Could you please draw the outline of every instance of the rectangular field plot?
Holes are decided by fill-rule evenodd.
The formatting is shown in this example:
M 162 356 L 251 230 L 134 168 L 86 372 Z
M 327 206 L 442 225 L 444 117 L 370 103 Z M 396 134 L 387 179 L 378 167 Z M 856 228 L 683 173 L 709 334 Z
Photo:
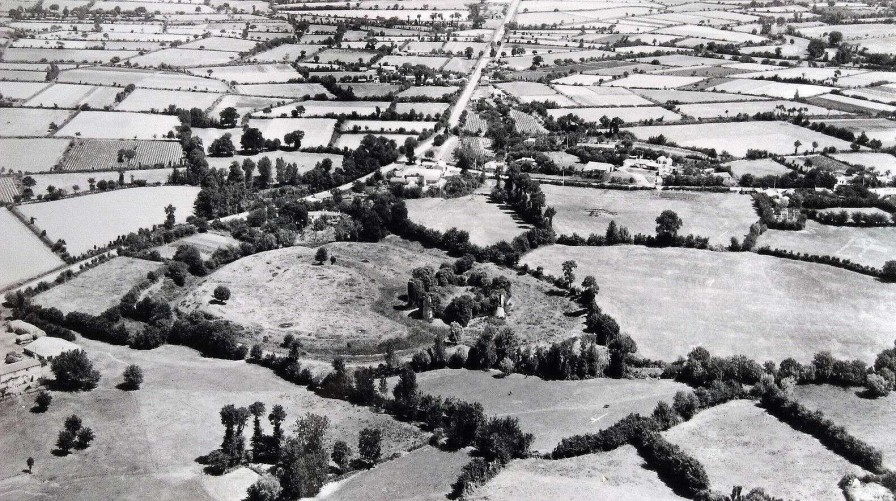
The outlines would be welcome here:
M 548 115 L 558 118 L 570 114 L 580 117 L 586 121 L 599 122 L 600 118 L 604 116 L 610 118 L 617 117 L 621 119 L 626 123 L 637 123 L 646 120 L 658 120 L 668 122 L 678 121 L 682 117 L 678 114 L 658 106 L 640 106 L 638 107 L 631 107 L 611 108 L 607 107 L 599 108 L 592 107 L 582 108 L 552 109 L 548 110 Z
M 20 185 L 17 179 L 11 176 L 0 176 L 0 203 L 12 203 L 15 201 L 15 197 L 19 195 Z
M 66 137 L 80 137 L 100 139 L 155 139 L 163 137 L 170 131 L 174 130 L 180 123 L 176 116 L 121 112 L 82 111 L 57 132 L 55 136 Z
M 363 139 L 367 134 L 339 134 L 335 144 L 336 148 L 348 148 L 352 150 L 357 149 L 360 145 Z M 408 137 L 417 137 L 416 135 L 410 134 L 393 134 L 383 133 L 381 134 L 373 134 L 378 137 L 383 137 L 395 141 L 398 146 L 403 145 L 405 141 Z
M 327 91 L 322 85 L 315 83 L 288 83 L 286 84 L 267 84 L 245 85 L 237 85 L 236 90 L 240 94 L 252 96 L 292 98 L 298 99 L 307 96 L 314 97 L 320 94 L 324 94 L 329 98 L 335 97 Z
M 437 122 L 413 121 L 398 121 L 376 120 L 347 120 L 343 123 L 342 130 L 349 132 L 368 132 L 419 133 L 428 130 L 432 130 Z
M 609 82 L 603 85 L 616 87 L 633 88 L 662 89 L 674 89 L 698 83 L 705 79 L 702 77 L 678 76 L 668 75 L 636 74 Z
M 48 249 L 41 240 L 10 212 L 5 209 L 0 209 L 0 232 L 3 236 L 0 240 L 0 288 L 34 277 L 47 272 L 64 264 L 62 260 Z
M 741 114 L 752 116 L 758 113 L 776 113 L 780 112 L 779 106 L 783 106 L 785 110 L 802 110 L 806 116 L 824 116 L 832 113 L 829 109 L 792 101 L 776 100 L 768 101 L 755 101 L 725 102 L 681 105 L 677 108 L 683 114 L 697 118 L 705 118 L 732 117 Z
M 146 277 L 149 272 L 158 270 L 164 266 L 160 263 L 127 257 L 118 257 L 80 274 L 75 278 L 38 295 L 34 299 L 35 304 L 48 308 L 53 307 L 57 308 L 65 314 L 74 311 L 97 315 L 118 304 L 122 296 Z
M 157 166 L 168 167 L 179 164 L 183 156 L 183 151 L 178 141 L 111 140 L 107 139 L 74 139 L 61 164 L 61 168 L 68 171 L 132 169 L 139 167 L 153 167 Z M 124 159 L 120 162 L 118 158 L 118 152 L 123 149 L 136 151 L 136 156 L 130 160 Z
M 71 115 L 72 111 L 50 109 L 0 108 L 0 136 L 9 137 L 46 136 L 50 131 L 50 124 L 61 125 Z
M 341 87 L 351 89 L 357 98 L 382 97 L 388 96 L 391 94 L 396 94 L 400 91 L 400 86 L 396 85 L 381 83 L 351 83 L 349 84 L 342 84 Z
M 219 100 L 208 113 L 212 116 L 218 117 L 220 112 L 229 107 L 234 107 L 240 116 L 268 107 L 273 107 L 282 104 L 287 99 L 252 96 L 246 96 L 230 94 L 226 94 Z
M 686 389 L 685 385 L 667 380 L 617 380 L 600 378 L 582 381 L 549 381 L 517 374 L 504 378 L 495 378 L 496 372 L 473 371 L 462 369 L 443 369 L 419 374 L 417 378 L 419 388 L 422 393 L 456 398 L 464 401 L 481 403 L 487 415 L 518 417 L 522 430 L 534 435 L 533 449 L 543 452 L 551 451 L 561 439 L 577 434 L 593 433 L 606 428 L 633 412 L 649 414 L 660 400 L 671 402 L 675 392 Z
M 222 94 L 215 93 L 165 90 L 151 89 L 136 89 L 114 108 L 118 111 L 138 111 L 165 110 L 170 105 L 185 109 L 197 108 L 205 110 L 211 107 Z
M 714 490 L 727 492 L 737 485 L 763 488 L 769 495 L 786 499 L 809 499 L 821 501 L 838 501 L 844 499 L 837 482 L 847 473 L 864 474 L 863 470 L 830 451 L 816 439 L 794 429 L 770 415 L 751 401 L 737 400 L 701 412 L 689 421 L 676 426 L 663 434 L 669 441 L 679 446 L 703 464 Z
M 633 446 L 626 445 L 612 451 L 559 460 L 527 459 L 513 461 L 496 476 L 474 492 L 468 499 L 479 501 L 514 501 L 525 499 L 580 501 L 623 499 L 635 501 L 680 501 L 686 499 L 677 495 L 652 471 L 644 467 L 644 461 Z
M 675 90 L 661 90 L 639 89 L 635 91 L 637 94 L 661 104 L 673 101 L 684 104 L 708 102 L 737 101 L 751 101 L 760 100 L 766 98 L 752 96 L 731 94 L 720 92 L 691 91 Z
M 636 341 L 640 355 L 655 359 L 672 360 L 701 345 L 715 355 L 746 355 L 756 360 L 781 360 L 789 356 L 806 363 L 819 351 L 830 350 L 836 357 L 871 361 L 881 349 L 892 346 L 892 325 L 896 318 L 891 306 L 896 296 L 896 290 L 867 276 L 828 266 L 782 259 L 750 253 L 726 253 L 685 249 L 654 249 L 637 246 L 569 247 L 555 246 L 533 250 L 521 260 L 531 267 L 544 266 L 546 273 L 561 277 L 561 263 L 571 259 L 578 263 L 577 276 L 595 275 L 601 288 L 598 304 Z
M 798 231 L 768 230 L 758 240 L 758 247 L 765 246 L 809 254 L 828 255 L 879 268 L 888 260 L 892 259 L 896 248 L 896 232 L 893 228 L 881 227 L 860 228 L 856 227 L 824 225 L 811 220 L 806 223 L 805 229 Z
M 164 207 L 170 204 L 175 205 L 177 221 L 182 223 L 193 211 L 193 204 L 199 191 L 197 187 L 167 186 L 161 187 L 132 188 L 53 201 L 23 205 L 19 210 L 28 217 L 36 217 L 36 227 L 46 231 L 50 240 L 65 239 L 69 253 L 76 256 L 97 247 L 101 247 L 121 236 L 136 230 L 162 224 L 165 218 Z
M 9 48 L 4 51 L 4 60 L 12 62 L 20 61 L 25 62 L 51 61 L 58 62 L 89 63 L 109 63 L 113 58 L 126 59 L 137 55 L 138 51 L 110 50 L 70 49 L 16 48 Z
M 174 48 L 160 50 L 131 58 L 129 62 L 141 67 L 156 67 L 162 65 L 177 67 L 186 67 L 191 66 L 225 64 L 238 58 L 240 53 L 234 52 L 217 51 L 194 49 Z
M 787 99 L 795 99 L 801 97 L 805 98 L 827 93 L 835 88 L 817 85 L 799 84 L 763 80 L 741 79 L 735 79 L 709 88 L 714 91 L 740 94 L 744 94 L 773 97 Z
M 863 388 L 846 388 L 828 385 L 799 385 L 794 390 L 794 398 L 809 409 L 821 411 L 826 417 L 845 428 L 852 435 L 879 449 L 883 454 L 885 467 L 892 469 L 896 463 L 896 434 L 891 433 L 888 424 L 896 420 L 896 394 L 872 399 L 860 397 Z
M 195 75 L 207 76 L 227 82 L 235 82 L 239 84 L 266 83 L 282 83 L 294 79 L 299 79 L 303 77 L 289 64 L 273 64 L 237 65 L 211 68 L 196 68 L 189 71 Z M 207 70 L 213 70 L 210 75 Z
M 24 105 L 32 107 L 67 108 L 76 108 L 86 104 L 91 108 L 101 108 L 114 104 L 116 94 L 122 90 L 114 87 L 103 87 L 87 85 L 61 84 L 55 84 L 30 99 Z
M 749 149 L 765 150 L 777 154 L 793 154 L 795 141 L 800 141 L 804 150 L 808 149 L 813 142 L 817 142 L 820 148 L 832 146 L 840 150 L 849 149 L 849 143 L 787 122 L 778 121 L 764 122 L 734 122 L 703 124 L 633 127 L 629 129 L 638 139 L 646 140 L 654 136 L 662 135 L 679 146 L 686 147 L 714 148 L 718 152 L 727 151 L 733 156 L 744 157 Z
M 441 98 L 453 94 L 459 90 L 459 88 L 455 86 L 423 86 L 419 87 L 412 87 L 398 94 L 398 97 L 405 98 L 423 97 L 432 98 Z
M 756 177 L 760 177 L 768 175 L 783 175 L 791 171 L 787 167 L 771 159 L 759 159 L 755 160 L 739 160 L 731 162 L 725 165 L 731 168 L 732 175 L 739 178 L 745 174 L 750 174 Z
M 61 71 L 59 78 L 60 82 L 118 86 L 123 88 L 129 84 L 133 84 L 137 87 L 182 90 L 227 91 L 227 84 L 218 80 L 183 74 L 149 70 L 133 70 L 114 68 L 78 68 Z
M 896 122 L 882 118 L 872 118 L 870 119 L 825 119 L 816 121 L 823 121 L 825 124 L 832 125 L 852 131 L 857 138 L 864 131 L 869 139 L 878 139 L 882 142 L 884 147 L 896 145 Z
M 587 86 L 556 85 L 555 89 L 580 105 L 587 106 L 640 106 L 653 104 L 651 102 L 640 97 L 627 89 L 609 87 Z
M 45 194 L 48 186 L 53 186 L 64 190 L 70 194 L 75 193 L 74 186 L 78 186 L 78 192 L 88 192 L 90 187 L 89 181 L 92 177 L 96 183 L 102 180 L 119 182 L 119 173 L 115 171 L 89 171 L 87 172 L 35 174 L 31 176 L 36 182 L 33 188 L 34 194 Z M 129 170 L 124 172 L 125 183 L 131 183 L 136 180 L 143 180 L 152 185 L 158 183 L 165 184 L 172 173 L 172 169 L 150 169 L 146 170 Z
M 283 142 L 285 134 L 298 130 L 305 131 L 305 136 L 301 143 L 303 147 L 325 146 L 329 144 L 334 132 L 334 128 L 337 120 L 325 118 L 275 118 L 271 119 L 250 119 L 249 127 L 259 128 L 265 138 L 271 139 L 278 138 Z
M 577 233 L 585 238 L 591 233 L 603 234 L 611 220 L 628 228 L 632 234 L 642 233 L 651 235 L 655 233 L 655 218 L 664 210 L 674 210 L 684 222 L 679 234 L 691 233 L 709 238 L 712 245 L 727 245 L 732 237 L 740 239 L 749 232 L 749 227 L 758 220 L 750 197 L 736 194 L 657 191 L 653 190 L 637 191 L 607 190 L 549 185 L 542 185 L 548 205 L 558 210 L 554 220 L 554 228 L 559 235 Z
M 38 172 L 51 170 L 59 162 L 70 143 L 70 139 L 44 138 L 23 139 L 17 138 L 0 138 L 0 166 L 10 171 L 21 171 L 25 173 Z
M 257 163 L 261 158 L 265 157 L 269 158 L 272 162 L 276 162 L 277 159 L 281 159 L 287 163 L 295 163 L 300 173 L 306 172 L 314 168 L 317 164 L 325 159 L 330 159 L 334 168 L 341 166 L 343 161 L 342 155 L 279 150 L 281 151 L 276 151 L 266 152 L 253 155 L 236 155 L 232 157 L 207 157 L 210 167 L 219 168 L 228 168 L 233 161 L 237 161 L 241 165 L 244 160 L 248 158 Z
M 309 54 L 313 54 L 325 46 L 322 45 L 310 44 L 284 44 L 279 46 L 252 56 L 249 58 L 253 61 L 264 62 L 289 62 L 297 60 Z
M 488 196 L 486 190 L 480 190 L 475 194 L 459 198 L 446 199 L 442 198 L 426 198 L 406 200 L 409 218 L 416 223 L 444 232 L 452 228 L 467 231 L 470 235 L 470 241 L 477 245 L 486 246 L 502 241 L 509 242 L 518 235 L 527 230 L 528 226 L 516 221 L 512 212 L 488 201 Z
M 48 86 L 49 84 L 45 82 L 24 82 L 2 81 L 0 84 L 0 92 L 6 99 L 25 100 L 33 96 Z M 0 78 L 2 78 L 2 73 L 0 73 Z

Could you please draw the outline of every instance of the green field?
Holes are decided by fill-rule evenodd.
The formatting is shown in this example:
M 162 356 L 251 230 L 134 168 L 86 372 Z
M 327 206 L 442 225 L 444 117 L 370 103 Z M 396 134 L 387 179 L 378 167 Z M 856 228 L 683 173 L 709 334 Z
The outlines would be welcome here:
M 551 246 L 537 249 L 526 255 L 522 261 L 531 267 L 544 266 L 546 273 L 560 276 L 562 262 L 573 259 L 578 263 L 576 274 L 580 280 L 587 275 L 594 275 L 600 287 L 597 303 L 618 321 L 623 332 L 630 334 L 638 344 L 641 356 L 670 361 L 700 345 L 716 355 L 744 354 L 758 361 L 783 359 L 789 357 L 808 362 L 818 351 L 829 350 L 837 357 L 872 361 L 878 352 L 892 345 L 894 335 L 892 328 L 896 318 L 892 305 L 896 299 L 896 288 L 867 276 L 828 266 L 750 254 L 672 248 L 654 249 L 638 246 L 589 247 Z
M 243 362 L 204 358 L 191 349 L 169 345 L 150 351 L 140 351 L 79 339 L 103 377 L 98 388 L 86 393 L 53 393 L 53 401 L 46 414 L 29 413 L 33 397 L 0 401 L 0 464 L 0 499 L 58 499 L 90 501 L 104 499 L 183 500 L 241 499 L 246 493 L 238 489 L 221 496 L 222 478 L 205 476 L 195 459 L 219 446 L 223 431 L 219 415 L 220 407 L 231 403 L 242 407 L 261 400 L 269 408 L 275 403 L 283 405 L 287 413 L 288 432 L 297 417 L 307 412 L 326 415 L 331 423 L 327 443 L 340 439 L 356 444 L 359 430 L 369 426 L 379 427 L 383 433 L 384 457 L 423 443 L 422 434 L 413 426 L 396 422 L 389 417 L 337 400 L 320 398 L 305 389 L 283 381 L 264 368 Z M 60 458 L 50 453 L 66 416 L 76 413 L 97 435 L 91 448 Z M 130 392 L 117 389 L 123 369 L 132 362 L 141 366 L 146 378 L 141 390 Z M 22 472 L 29 455 L 37 460 L 33 476 Z M 264 433 L 270 433 L 270 424 L 263 419 Z M 245 490 L 240 481 L 232 483 Z
M 693 234 L 709 238 L 711 244 L 728 245 L 732 236 L 741 240 L 749 231 L 750 226 L 758 220 L 750 197 L 745 195 L 708 193 L 660 191 L 628 191 L 542 185 L 542 189 L 546 195 L 547 205 L 555 208 L 554 227 L 559 235 L 577 233 L 585 238 L 591 233 L 603 234 L 611 220 L 628 228 L 631 233 L 655 234 L 655 218 L 665 210 L 674 210 L 684 222 L 679 234 Z
M 419 374 L 417 380 L 421 393 L 454 397 L 462 400 L 480 402 L 488 415 L 517 417 L 523 430 L 534 435 L 533 449 L 543 452 L 551 451 L 562 438 L 577 434 L 592 433 L 608 427 L 632 412 L 649 414 L 660 400 L 672 401 L 675 392 L 686 389 L 685 385 L 666 380 L 653 381 L 639 380 L 595 379 L 580 381 L 549 381 L 517 374 L 504 378 L 495 378 L 496 372 L 443 369 Z
M 770 495 L 787 499 L 799 499 L 823 501 L 841 501 L 843 496 L 837 484 L 846 473 L 865 474 L 863 470 L 830 451 L 816 439 L 793 428 L 771 416 L 751 401 L 737 400 L 701 412 L 689 421 L 676 426 L 664 433 L 666 438 L 702 463 L 709 477 L 713 491 L 728 492 L 735 486 L 743 486 L 745 492 L 760 486 Z

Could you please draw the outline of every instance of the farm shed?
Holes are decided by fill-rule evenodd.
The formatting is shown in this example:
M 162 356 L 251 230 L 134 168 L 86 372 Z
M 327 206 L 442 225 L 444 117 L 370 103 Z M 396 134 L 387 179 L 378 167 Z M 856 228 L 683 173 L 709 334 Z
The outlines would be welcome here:
M 37 385 L 41 374 L 41 363 L 37 360 L 33 358 L 26 358 L 19 361 L 9 364 L 0 365 L 0 396 L 20 394 Z
M 25 352 L 41 361 L 48 361 L 65 352 L 80 349 L 78 345 L 60 338 L 50 337 L 42 337 L 27 345 L 24 349 Z
M 594 161 L 590 161 L 581 168 L 582 172 L 602 172 L 611 173 L 614 169 L 614 165 L 609 163 L 600 162 Z

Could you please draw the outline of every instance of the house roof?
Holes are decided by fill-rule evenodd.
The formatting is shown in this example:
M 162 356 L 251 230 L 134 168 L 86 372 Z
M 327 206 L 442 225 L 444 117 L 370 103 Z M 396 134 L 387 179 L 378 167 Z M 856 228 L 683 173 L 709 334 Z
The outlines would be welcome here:
M 78 345 L 60 338 L 52 337 L 41 337 L 25 346 L 24 351 L 35 356 L 45 358 L 55 357 L 64 352 L 81 349 Z

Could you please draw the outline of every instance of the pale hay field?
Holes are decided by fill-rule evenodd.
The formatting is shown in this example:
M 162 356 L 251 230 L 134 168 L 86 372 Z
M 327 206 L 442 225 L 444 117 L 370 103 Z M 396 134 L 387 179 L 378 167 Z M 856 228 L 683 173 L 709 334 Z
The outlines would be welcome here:
M 811 220 L 806 222 L 805 230 L 796 231 L 768 230 L 758 239 L 758 247 L 768 246 L 772 249 L 778 248 L 803 253 L 822 255 L 828 255 L 879 268 L 887 261 L 893 259 L 896 251 L 896 231 L 888 227 L 874 227 L 866 228 L 826 225 Z
M 453 228 L 466 231 L 470 234 L 470 242 L 484 247 L 502 241 L 510 241 L 515 237 L 528 229 L 528 225 L 516 221 L 514 212 L 489 201 L 487 191 L 482 189 L 471 195 L 450 199 L 430 197 L 406 200 L 409 219 L 418 224 L 443 232 Z
M 758 219 L 749 196 L 729 193 L 705 193 L 649 190 L 639 191 L 610 190 L 560 186 L 544 184 L 542 188 L 548 204 L 558 210 L 553 222 L 556 233 L 569 235 L 573 233 L 586 237 L 591 233 L 604 234 L 611 220 L 628 228 L 631 233 L 655 234 L 655 219 L 665 210 L 674 210 L 684 222 L 679 234 L 693 234 L 709 238 L 711 244 L 727 245 L 732 237 L 742 239 Z
M 3 237 L 0 241 L 0 288 L 38 275 L 49 271 L 64 264 L 62 260 L 40 241 L 26 226 L 7 210 L 3 209 L 0 213 L 0 233 Z
M 140 229 L 162 224 L 165 219 L 164 207 L 172 203 L 176 208 L 176 220 L 182 222 L 193 213 L 193 204 L 199 191 L 199 187 L 173 186 L 131 188 L 64 199 L 56 201 L 27 204 L 20 207 L 21 212 L 28 217 L 36 217 L 36 227 L 46 231 L 50 240 L 65 239 L 70 254 L 78 255 L 94 248 L 103 246 L 120 236 Z
M 743 486 L 745 491 L 760 486 L 770 495 L 787 499 L 810 499 L 820 501 L 840 501 L 844 497 L 837 484 L 846 473 L 864 474 L 863 470 L 832 452 L 810 435 L 797 431 L 767 413 L 752 401 L 736 400 L 701 412 L 689 421 L 676 426 L 664 433 L 665 437 L 702 463 L 708 474 L 713 490 L 728 492 L 736 485 Z
M 177 117 L 168 115 L 157 115 L 125 112 L 81 111 L 70 121 L 55 133 L 57 137 L 77 137 L 107 139 L 155 139 L 164 137 L 168 132 L 174 130 L 180 123 Z
M 164 264 L 130 257 L 117 257 L 82 273 L 73 279 L 35 296 L 34 303 L 47 308 L 54 307 L 66 314 L 73 311 L 99 315 L 111 307 L 119 304 L 120 300 L 130 289 L 146 278 L 149 272 L 160 270 Z
M 0 108 L 0 136 L 7 137 L 45 136 L 50 132 L 49 127 L 52 122 L 60 126 L 73 112 L 65 110 L 22 108 Z
M 30 499 L 68 499 L 74 501 L 108 499 L 200 500 L 243 499 L 247 483 L 239 481 L 219 482 L 219 478 L 206 476 L 195 459 L 220 446 L 223 429 L 218 411 L 225 405 L 246 406 L 258 400 L 264 403 L 269 411 L 273 404 L 283 404 L 288 416 L 283 428 L 290 434 L 296 419 L 307 412 L 325 415 L 331 420 L 326 439 L 328 448 L 338 439 L 356 445 L 359 430 L 372 425 L 383 431 L 383 455 L 389 455 L 422 444 L 424 439 L 415 427 L 338 400 L 320 398 L 304 388 L 285 382 L 266 368 L 237 361 L 204 358 L 193 350 L 177 346 L 165 346 L 146 352 L 79 339 L 103 376 L 97 389 L 84 393 L 55 393 L 52 405 L 45 414 L 30 414 L 33 397 L 0 402 L 0 425 L 11 432 L 0 434 L 0 499 L 22 499 L 26 492 Z M 76 412 L 97 435 L 91 447 L 65 458 L 52 455 L 56 434 L 66 417 Z M 131 393 L 116 388 L 127 364 L 140 364 L 146 378 L 140 390 Z M 33 475 L 22 474 L 24 459 L 30 455 L 37 460 Z M 261 419 L 264 433 L 272 432 L 267 419 Z M 251 423 L 246 434 L 251 436 Z
M 456 398 L 464 401 L 481 403 L 489 416 L 508 416 L 518 418 L 523 431 L 534 435 L 533 450 L 549 452 L 564 438 L 577 434 L 594 433 L 612 425 L 632 412 L 650 414 L 660 399 L 671 403 L 676 392 L 688 389 L 685 385 L 668 380 L 626 380 L 603 378 L 575 381 L 549 381 L 517 374 L 499 378 L 497 371 L 474 371 L 463 369 L 442 369 L 417 374 L 418 386 L 422 393 Z
M 758 361 L 779 360 L 789 357 L 808 363 L 818 351 L 829 350 L 838 358 L 857 358 L 870 362 L 884 348 L 892 346 L 894 336 L 892 328 L 896 315 L 891 306 L 896 297 L 896 289 L 867 276 L 829 266 L 782 259 L 750 253 L 728 253 L 676 248 L 654 249 L 639 246 L 573 247 L 556 245 L 533 250 L 520 261 L 532 267 L 543 266 L 546 273 L 560 276 L 562 261 L 573 260 L 579 264 L 575 272 L 579 280 L 588 275 L 594 275 L 601 289 L 597 302 L 638 343 L 639 353 L 644 357 L 671 361 L 700 345 L 719 356 L 743 354 Z
M 26 173 L 47 171 L 53 168 L 62 158 L 70 142 L 70 139 L 50 138 L 0 138 L 0 167 L 4 167 L 8 170 L 21 171 Z
M 477 501 L 515 501 L 523 499 L 533 499 L 573 501 L 609 500 L 613 499 L 637 501 L 677 501 L 687 499 L 677 495 L 661 481 L 655 472 L 647 468 L 634 446 L 626 445 L 613 451 L 558 460 L 528 459 L 513 461 L 494 478 L 475 491 L 469 499 Z

